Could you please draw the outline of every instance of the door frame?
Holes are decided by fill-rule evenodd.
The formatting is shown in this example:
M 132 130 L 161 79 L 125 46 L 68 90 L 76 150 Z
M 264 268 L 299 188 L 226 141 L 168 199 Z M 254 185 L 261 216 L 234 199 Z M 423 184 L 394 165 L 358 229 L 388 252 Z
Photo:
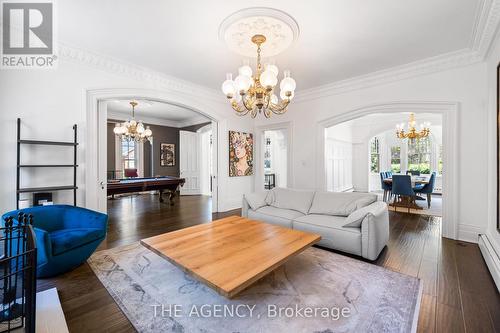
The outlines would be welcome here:
M 287 130 L 287 187 L 293 188 L 294 184 L 293 161 L 293 121 L 288 121 L 284 122 L 270 124 L 259 126 L 255 128 L 255 156 L 254 160 L 255 170 L 255 191 L 264 190 L 263 186 L 265 179 L 264 175 L 263 156 L 262 156 L 265 149 L 264 131 L 277 130 Z
M 433 113 L 442 115 L 443 137 L 443 191 L 442 195 L 443 201 L 442 232 L 443 237 L 454 239 L 458 239 L 458 230 L 457 213 L 459 206 L 458 175 L 458 143 L 459 138 L 458 131 L 458 122 L 460 110 L 460 103 L 456 102 L 442 101 L 396 101 L 385 103 L 368 105 L 350 110 L 342 113 L 322 120 L 317 123 L 316 134 L 317 132 L 316 153 L 316 189 L 326 190 L 325 140 L 325 132 L 326 128 L 348 121 L 372 114 L 377 113 L 393 113 L 412 112 L 417 114 L 422 113 Z
M 101 169 L 106 162 L 106 143 L 103 148 L 99 146 L 106 140 L 106 134 L 107 108 L 103 106 L 107 101 L 117 99 L 145 99 L 179 106 L 196 112 L 208 118 L 217 124 L 224 120 L 219 118 L 214 110 L 202 103 L 202 100 L 196 100 L 180 93 L 169 91 L 162 91 L 153 89 L 139 88 L 111 88 L 107 89 L 91 89 L 86 91 L 86 124 L 85 135 L 82 141 L 84 145 L 86 165 L 84 169 L 85 187 L 85 207 L 96 210 L 106 212 L 107 208 L 107 197 L 102 190 L 102 186 L 106 184 L 106 171 L 103 178 Z M 219 207 L 218 194 L 218 179 L 220 178 L 218 164 L 219 151 L 220 144 L 219 139 L 220 135 L 213 135 L 217 143 L 213 152 L 213 164 L 218 176 L 213 178 L 212 207 L 212 212 L 218 212 Z

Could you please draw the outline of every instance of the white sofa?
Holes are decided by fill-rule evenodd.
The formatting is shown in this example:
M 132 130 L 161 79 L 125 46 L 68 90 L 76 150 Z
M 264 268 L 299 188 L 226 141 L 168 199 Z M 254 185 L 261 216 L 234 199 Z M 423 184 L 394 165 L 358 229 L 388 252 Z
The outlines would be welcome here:
M 318 245 L 360 256 L 372 260 L 376 259 L 389 240 L 389 225 L 387 204 L 377 200 L 377 195 L 356 192 L 348 193 L 324 192 L 308 190 L 299 190 L 283 188 L 275 188 L 270 191 L 245 194 L 243 199 L 242 216 L 252 219 L 308 232 L 320 234 L 322 238 Z

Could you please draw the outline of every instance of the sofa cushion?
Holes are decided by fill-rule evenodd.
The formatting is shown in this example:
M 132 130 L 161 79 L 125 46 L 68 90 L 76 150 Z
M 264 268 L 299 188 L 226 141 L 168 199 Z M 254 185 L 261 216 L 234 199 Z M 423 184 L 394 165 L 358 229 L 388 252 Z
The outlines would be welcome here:
M 357 255 L 362 255 L 362 249 L 361 240 L 362 236 L 360 228 L 347 228 L 343 227 L 346 217 L 315 214 L 311 214 L 297 218 L 293 222 L 293 228 L 302 231 L 320 234 L 322 238 L 317 244 L 322 246 Z
M 264 191 L 266 192 L 256 192 L 252 193 L 244 194 L 244 196 L 251 209 L 256 210 L 262 207 L 267 205 L 266 200 L 269 191 Z
M 253 210 L 248 210 L 248 218 L 289 228 L 292 228 L 292 220 L 299 217 L 304 216 L 305 215 L 295 210 L 281 209 L 270 206 L 265 206 L 255 211 Z
M 56 231 L 49 233 L 52 247 L 52 253 L 54 256 L 59 255 L 65 252 L 89 243 L 99 239 L 105 236 L 105 230 L 93 228 L 80 228 L 76 229 L 65 229 Z
M 343 192 L 316 192 L 310 209 L 308 214 L 322 214 L 327 215 L 342 216 L 346 217 L 354 211 L 361 208 L 369 205 L 377 200 L 377 196 L 374 194 L 351 192 L 347 193 Z
M 271 191 L 272 193 L 270 198 L 267 203 L 271 206 L 278 208 L 295 210 L 304 214 L 307 214 L 311 205 L 314 195 L 314 191 L 308 190 L 299 190 L 284 188 L 275 188 Z
M 369 205 L 356 210 L 349 215 L 345 220 L 344 227 L 349 227 L 360 228 L 361 224 L 365 217 L 369 214 L 373 214 L 378 211 L 386 207 L 386 202 L 376 202 Z

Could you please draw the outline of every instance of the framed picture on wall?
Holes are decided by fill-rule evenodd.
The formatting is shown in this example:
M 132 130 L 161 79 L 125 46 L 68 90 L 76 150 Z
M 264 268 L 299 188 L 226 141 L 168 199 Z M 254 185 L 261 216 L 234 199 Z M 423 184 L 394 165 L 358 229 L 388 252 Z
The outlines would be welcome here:
M 229 176 L 231 177 L 248 176 L 253 175 L 253 134 L 249 133 L 240 132 L 234 131 L 229 131 Z
M 161 143 L 160 150 L 160 165 L 166 167 L 175 166 L 175 144 L 167 143 Z

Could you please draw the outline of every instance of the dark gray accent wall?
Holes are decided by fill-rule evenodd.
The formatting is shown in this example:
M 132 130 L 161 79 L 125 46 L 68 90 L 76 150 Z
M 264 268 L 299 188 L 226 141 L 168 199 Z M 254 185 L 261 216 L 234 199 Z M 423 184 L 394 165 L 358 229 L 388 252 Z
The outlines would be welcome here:
M 113 131 L 113 130 L 115 126 L 115 122 L 108 122 L 107 125 L 107 171 L 111 171 L 115 170 L 115 135 Z M 109 174 L 108 177 L 110 177 Z
M 179 148 L 179 131 L 182 130 L 195 132 L 199 129 L 210 123 L 209 121 L 205 123 L 181 128 L 147 124 L 151 129 L 153 133 L 153 143 L 151 146 L 147 141 L 144 145 L 144 177 L 163 176 L 170 176 L 179 177 L 179 159 L 180 153 Z M 107 170 L 110 171 L 115 170 L 115 136 L 113 130 L 115 123 L 121 121 L 108 120 L 107 131 Z M 175 165 L 170 167 L 160 165 L 160 149 L 161 143 L 171 143 L 175 144 Z
M 153 145 L 145 144 L 144 147 L 144 161 L 145 173 L 145 177 L 152 176 L 170 176 L 179 177 L 179 128 L 155 125 L 148 124 L 153 132 Z M 175 144 L 175 165 L 170 167 L 160 165 L 160 151 L 161 143 L 168 143 Z M 148 170 L 151 174 L 147 175 Z M 152 169 L 151 166 L 151 161 L 152 163 Z

